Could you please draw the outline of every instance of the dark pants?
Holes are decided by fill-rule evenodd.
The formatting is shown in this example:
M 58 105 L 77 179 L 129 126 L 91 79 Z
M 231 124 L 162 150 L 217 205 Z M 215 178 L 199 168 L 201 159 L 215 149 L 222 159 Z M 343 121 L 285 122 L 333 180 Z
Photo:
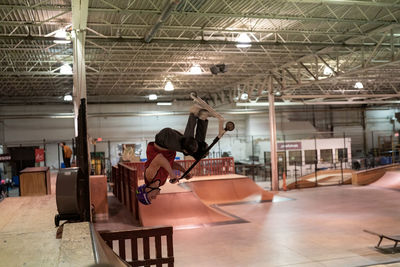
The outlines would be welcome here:
M 71 158 L 64 158 L 65 169 L 66 168 L 70 168 L 71 166 Z
M 184 134 L 184 136 L 189 136 L 193 137 L 199 142 L 205 142 L 208 124 L 208 120 L 201 120 L 199 119 L 191 113 L 189 116 L 188 120 Z M 195 133 L 195 127 L 196 129 L 196 136 Z
M 199 119 L 191 113 L 189 116 L 188 120 L 184 134 L 184 136 L 190 136 L 195 138 L 198 143 L 198 151 L 193 154 L 192 156 L 196 159 L 201 159 L 205 154 L 206 150 L 208 146 L 206 142 L 205 141 L 207 130 L 208 124 L 208 120 L 201 120 Z M 195 129 L 196 131 L 196 136 L 195 133 Z

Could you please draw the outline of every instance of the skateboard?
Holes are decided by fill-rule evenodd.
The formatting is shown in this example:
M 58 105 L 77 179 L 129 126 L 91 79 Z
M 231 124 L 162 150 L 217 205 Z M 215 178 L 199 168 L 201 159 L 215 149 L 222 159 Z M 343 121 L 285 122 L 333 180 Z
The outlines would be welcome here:
M 214 139 L 212 143 L 207 148 L 203 153 L 199 159 L 196 159 L 194 163 L 188 168 L 180 178 L 174 179 L 172 179 L 168 180 L 172 183 L 174 183 L 186 177 L 188 174 L 200 161 L 210 150 L 222 137 L 227 131 L 233 131 L 235 127 L 234 123 L 230 121 L 228 121 L 224 126 L 224 118 L 211 107 L 204 101 L 194 93 L 190 93 L 192 94 L 190 95 L 194 102 L 201 106 L 203 108 L 207 110 L 212 116 L 217 118 L 219 121 L 219 131 L 218 135 Z

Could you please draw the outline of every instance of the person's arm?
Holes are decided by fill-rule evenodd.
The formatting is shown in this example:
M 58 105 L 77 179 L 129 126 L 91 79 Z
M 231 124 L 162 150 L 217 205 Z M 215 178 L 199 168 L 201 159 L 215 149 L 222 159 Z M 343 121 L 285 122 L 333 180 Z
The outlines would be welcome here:
M 171 166 L 169 162 L 162 154 L 158 154 L 157 157 L 159 157 L 159 162 L 160 166 L 164 168 L 169 173 L 170 177 L 170 179 L 174 179 L 176 178 L 172 167 Z M 175 165 L 175 162 L 174 163 Z
M 181 171 L 183 173 L 187 170 L 184 167 L 177 163 L 175 161 L 172 168 L 175 170 Z M 189 172 L 185 178 L 188 179 L 192 178 L 192 176 Z

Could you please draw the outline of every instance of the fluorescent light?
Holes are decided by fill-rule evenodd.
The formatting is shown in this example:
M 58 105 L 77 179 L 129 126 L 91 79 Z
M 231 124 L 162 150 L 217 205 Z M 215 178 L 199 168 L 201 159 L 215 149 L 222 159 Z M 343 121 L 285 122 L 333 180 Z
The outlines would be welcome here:
M 247 100 L 248 98 L 248 94 L 246 93 L 242 93 L 240 97 L 241 100 Z
M 164 106 L 171 106 L 172 104 L 172 102 L 157 102 L 157 105 Z
M 68 64 L 64 64 L 64 65 L 60 67 L 60 74 L 64 74 L 68 75 L 73 74 L 72 71 L 72 67 Z
M 333 73 L 332 69 L 326 66 L 325 67 L 323 73 L 324 75 L 328 76 L 332 74 L 333 74 Z
M 190 74 L 195 74 L 193 75 L 201 74 L 202 72 L 202 71 L 199 65 L 195 64 L 197 65 L 193 65 L 190 69 Z
M 241 33 L 237 39 L 235 40 L 239 43 L 236 46 L 239 48 L 246 48 L 251 47 L 251 40 L 249 36 L 245 33 Z
M 157 100 L 157 95 L 155 94 L 151 94 L 148 96 L 149 100 Z
M 64 101 L 72 101 L 73 99 L 71 95 L 65 95 L 64 97 Z
M 365 88 L 364 87 L 362 83 L 360 82 L 356 82 L 354 86 L 354 88 L 361 89 Z
M 167 82 L 164 89 L 166 91 L 173 91 L 174 90 L 174 86 L 171 81 L 167 81 Z
M 65 39 L 63 40 L 54 40 L 54 43 L 61 44 L 67 44 L 71 42 L 70 40 L 67 40 L 67 34 L 65 30 L 66 29 L 61 29 L 57 31 L 56 32 L 54 36 L 54 37 L 62 39 Z

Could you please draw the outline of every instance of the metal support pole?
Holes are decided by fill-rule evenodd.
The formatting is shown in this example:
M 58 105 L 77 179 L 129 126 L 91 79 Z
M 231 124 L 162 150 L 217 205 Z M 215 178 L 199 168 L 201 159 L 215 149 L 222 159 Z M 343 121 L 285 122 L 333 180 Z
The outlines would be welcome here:
M 372 142 L 372 146 L 373 152 L 372 150 L 373 154 L 372 152 L 373 157 L 372 162 L 372 166 L 374 169 L 375 165 L 375 154 L 374 139 L 374 135 L 372 130 L 371 134 Z
M 341 166 L 340 164 L 341 168 L 341 184 L 344 184 L 343 167 L 343 158 L 342 156 L 340 163 L 341 161 Z
M 253 136 L 251 136 L 252 146 L 252 164 L 251 169 L 252 167 L 252 178 L 254 182 L 255 180 L 254 165 L 254 141 Z
M 363 131 L 363 143 L 364 155 L 366 156 L 368 155 L 367 142 L 366 128 L 366 124 L 365 107 L 363 107 L 361 111 L 361 123 Z
M 317 143 L 316 138 L 314 135 L 315 151 L 315 161 L 314 159 L 315 165 L 315 186 L 318 186 L 317 169 L 318 169 L 318 156 Z
M 287 178 L 287 172 L 288 158 L 290 161 L 289 157 L 287 157 L 286 141 L 285 135 L 283 135 L 284 143 L 284 162 L 282 163 L 284 163 L 283 167 L 284 165 L 283 173 L 285 173 L 285 177 Z
M 295 187 L 296 189 L 298 185 L 297 180 L 297 161 L 295 160 L 294 164 L 295 162 Z
M 58 156 L 58 169 L 59 171 L 61 167 L 60 156 L 60 146 L 58 142 L 57 144 L 57 148 L 58 154 L 57 152 Z
M 345 152 L 347 153 L 346 146 L 346 141 L 345 132 L 343 132 L 343 140 L 344 144 L 342 156 L 342 162 L 344 158 L 345 160 L 346 158 L 346 162 L 348 162 L 348 159 L 347 154 L 345 156 Z
M 269 115 L 270 131 L 270 135 L 271 157 L 271 183 L 272 191 L 278 191 L 279 189 L 278 173 L 277 162 L 277 155 L 276 132 L 276 123 L 275 110 L 274 99 L 272 83 L 272 76 L 268 76 L 268 88 L 269 110 Z
M 44 155 L 44 166 L 46 167 L 47 166 L 46 161 L 46 143 L 45 139 L 43 139 L 43 143 Z

